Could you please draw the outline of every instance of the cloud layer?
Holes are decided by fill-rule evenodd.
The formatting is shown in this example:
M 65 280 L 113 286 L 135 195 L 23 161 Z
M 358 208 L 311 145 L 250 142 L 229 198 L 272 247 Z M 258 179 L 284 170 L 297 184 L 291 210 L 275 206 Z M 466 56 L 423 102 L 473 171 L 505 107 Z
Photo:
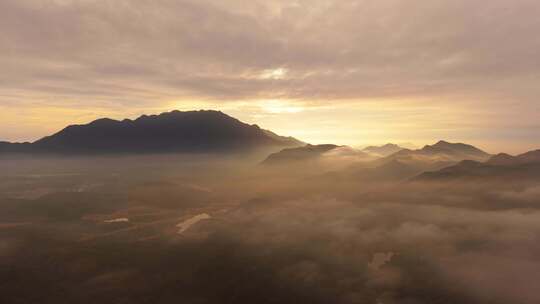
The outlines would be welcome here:
M 332 106 L 376 100 L 380 103 L 400 101 L 420 110 L 427 104 L 465 112 L 469 109 L 477 115 L 481 129 L 493 122 L 507 121 L 505 127 L 520 128 L 519 134 L 508 134 L 507 138 L 526 137 L 538 129 L 537 119 L 540 68 L 537 58 L 540 47 L 539 29 L 540 4 L 533 0 L 454 1 L 442 0 L 417 0 L 409 1 L 387 0 L 331 1 L 325 0 L 261 1 L 173 0 L 113 1 L 91 0 L 7 0 L 0 2 L 0 66 L 4 72 L 0 77 L 0 106 L 11 111 L 44 107 L 86 110 L 95 113 L 125 113 L 128 106 L 130 114 L 176 106 L 194 107 L 203 104 L 220 107 L 241 102 L 253 104 L 265 114 L 277 112 L 265 110 L 261 103 L 280 99 L 288 106 L 278 112 L 292 112 L 286 109 Z M 519 120 L 511 116 L 522 115 Z

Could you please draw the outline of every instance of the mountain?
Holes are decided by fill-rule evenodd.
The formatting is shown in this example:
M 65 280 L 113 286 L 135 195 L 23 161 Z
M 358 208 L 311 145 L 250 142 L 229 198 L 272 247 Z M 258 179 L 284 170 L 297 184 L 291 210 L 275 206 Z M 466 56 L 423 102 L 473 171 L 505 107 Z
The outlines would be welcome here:
M 265 165 L 289 165 L 293 164 L 300 165 L 308 163 L 313 164 L 313 161 L 318 161 L 317 165 L 319 169 L 325 168 L 345 166 L 356 163 L 370 161 L 376 158 L 376 157 L 363 151 L 346 146 L 340 146 L 331 144 L 311 145 L 310 144 L 300 147 L 284 149 L 267 157 L 262 163 Z
M 515 157 L 505 153 L 501 153 L 491 157 L 486 163 L 492 165 L 510 165 L 515 163 Z
M 535 150 L 517 156 L 513 156 L 503 153 L 495 155 L 485 162 L 481 162 L 469 160 L 463 161 L 455 165 L 447 167 L 437 171 L 427 172 L 421 174 L 414 180 L 429 181 L 436 180 L 465 179 L 478 178 L 487 179 L 491 178 L 502 179 L 509 181 L 523 179 L 536 179 L 540 178 L 540 150 Z
M 354 164 L 339 173 L 342 177 L 365 180 L 403 180 L 415 177 L 423 172 L 439 170 L 446 167 L 454 165 L 461 161 L 469 159 L 486 161 L 491 155 L 473 146 L 461 143 L 451 143 L 444 141 L 440 141 L 433 145 L 427 145 L 420 149 L 413 150 L 407 149 L 402 149 L 390 155 L 368 162 Z
M 433 145 L 426 145 L 421 151 L 426 154 L 433 154 L 444 155 L 456 159 L 465 159 L 480 160 L 487 159 L 491 155 L 471 145 L 460 143 L 451 143 L 444 141 L 440 141 Z
M 512 156 L 507 154 L 499 154 L 494 156 L 486 162 L 489 164 L 496 165 L 518 165 L 523 164 L 540 163 L 540 150 L 534 150 L 516 156 Z
M 279 152 L 271 154 L 261 163 L 265 170 L 264 172 L 288 176 L 297 176 L 301 175 L 314 177 L 324 175 L 330 172 L 339 172 L 355 164 L 361 164 L 366 163 L 374 159 L 372 155 L 347 146 L 340 146 L 331 144 L 313 145 L 308 145 L 301 147 L 284 149 Z
M 267 165 L 287 164 L 291 162 L 299 162 L 312 160 L 317 158 L 321 156 L 325 153 L 335 149 L 339 147 L 339 146 L 331 144 L 315 145 L 311 145 L 309 144 L 302 147 L 284 149 L 278 152 L 271 154 L 261 163 Z
M 420 149 L 413 150 L 407 149 L 403 149 L 377 161 L 380 164 L 394 160 L 397 160 L 404 163 L 415 164 L 426 167 L 433 167 L 433 166 L 442 168 L 449 165 L 456 163 L 463 160 L 468 160 L 485 161 L 489 159 L 491 155 L 471 145 L 460 143 L 451 143 L 444 141 L 440 141 L 433 145 L 427 145 Z
M 256 125 L 249 125 L 218 111 L 202 111 L 174 111 L 150 116 L 144 115 L 134 120 L 127 119 L 120 121 L 106 118 L 96 120 L 88 124 L 69 126 L 54 135 L 48 136 L 29 144 L 22 144 L 0 143 L 0 152 L 41 153 L 76 154 L 152 153 L 208 153 L 226 151 L 235 151 L 255 149 L 269 147 L 292 147 L 304 144 L 294 138 L 279 136 L 269 131 L 261 129 Z
M 29 151 L 31 144 L 29 143 L 18 143 L 0 142 L 0 153 L 15 153 L 23 151 Z
M 382 146 L 369 146 L 363 149 L 362 151 L 376 156 L 385 157 L 404 149 L 398 145 L 389 143 Z

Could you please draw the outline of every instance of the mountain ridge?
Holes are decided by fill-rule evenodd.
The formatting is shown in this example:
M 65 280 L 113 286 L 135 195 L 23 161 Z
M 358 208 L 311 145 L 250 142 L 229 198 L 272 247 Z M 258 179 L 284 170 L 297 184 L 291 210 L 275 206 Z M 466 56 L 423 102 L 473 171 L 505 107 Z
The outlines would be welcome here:
M 385 159 L 389 160 L 394 159 L 402 159 L 433 158 L 433 161 L 452 161 L 457 162 L 468 159 L 475 160 L 484 161 L 493 156 L 488 153 L 471 145 L 462 143 L 451 143 L 440 139 L 438 142 L 432 145 L 425 145 L 423 148 L 414 150 L 408 149 L 403 149 L 388 156 Z
M 471 145 L 460 143 L 452 143 L 441 140 L 432 145 L 427 145 L 420 149 L 402 149 L 388 156 L 379 158 L 368 162 L 353 165 L 341 172 L 344 177 L 361 178 L 367 180 L 373 180 L 378 178 L 396 180 L 406 180 L 428 171 L 438 170 L 450 166 L 454 165 L 466 159 L 479 160 L 487 160 L 491 155 Z
M 425 172 L 417 176 L 413 180 L 423 181 L 455 179 L 474 178 L 522 178 L 540 178 L 540 150 L 534 150 L 514 156 L 504 153 L 500 153 L 483 162 L 470 160 L 464 160 L 455 165 L 446 167 L 436 171 Z
M 27 153 L 82 154 L 147 153 L 191 153 L 233 151 L 255 149 L 265 147 L 291 147 L 298 146 L 305 143 L 291 137 L 284 137 L 263 129 L 256 125 L 250 125 L 219 111 L 210 110 L 188 111 L 175 111 L 153 115 L 143 115 L 135 119 L 116 120 L 108 118 L 100 118 L 86 124 L 78 124 L 70 125 L 51 135 L 42 138 L 32 143 L 0 143 L 0 152 Z
M 275 153 L 270 154 L 261 164 L 268 165 L 284 164 L 288 164 L 292 161 L 295 162 L 311 160 L 315 159 L 325 153 L 340 147 L 340 146 L 331 144 L 327 144 L 315 145 L 308 144 L 301 147 L 287 148 Z
M 387 144 L 380 146 L 369 146 L 361 150 L 361 151 L 375 155 L 385 157 L 397 152 L 403 150 L 404 148 L 396 144 L 391 143 L 387 143 Z

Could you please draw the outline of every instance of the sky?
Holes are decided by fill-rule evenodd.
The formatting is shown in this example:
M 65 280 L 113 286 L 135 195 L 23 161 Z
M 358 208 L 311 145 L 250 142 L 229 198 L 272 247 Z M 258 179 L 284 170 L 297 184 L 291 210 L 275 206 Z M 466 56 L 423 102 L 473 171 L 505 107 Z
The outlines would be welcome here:
M 540 147 L 540 1 L 534 0 L 275 0 L 0 0 L 0 141 L 32 141 L 61 129 L 68 124 L 88 122 L 101 117 L 121 119 L 173 110 L 217 109 L 248 123 L 254 123 L 283 135 L 290 135 L 311 143 L 332 143 L 356 146 L 389 142 L 427 144 L 441 139 L 471 143 L 492 152 L 516 153 Z

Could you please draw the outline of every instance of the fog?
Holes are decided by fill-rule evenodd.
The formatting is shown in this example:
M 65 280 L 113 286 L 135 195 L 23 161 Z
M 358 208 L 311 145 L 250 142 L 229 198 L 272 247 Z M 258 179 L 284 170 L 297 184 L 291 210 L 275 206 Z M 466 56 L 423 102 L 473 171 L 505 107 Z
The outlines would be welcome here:
M 125 156 L 92 158 L 0 159 L 0 303 L 371 303 L 375 304 L 466 303 L 540 303 L 537 283 L 540 279 L 540 185 L 537 180 L 456 180 L 431 182 L 405 178 L 352 178 L 351 170 L 373 170 L 359 159 L 347 168 L 342 159 L 354 156 L 341 151 L 317 161 L 269 167 L 261 164 L 261 155 L 238 155 L 225 158 L 210 156 Z

